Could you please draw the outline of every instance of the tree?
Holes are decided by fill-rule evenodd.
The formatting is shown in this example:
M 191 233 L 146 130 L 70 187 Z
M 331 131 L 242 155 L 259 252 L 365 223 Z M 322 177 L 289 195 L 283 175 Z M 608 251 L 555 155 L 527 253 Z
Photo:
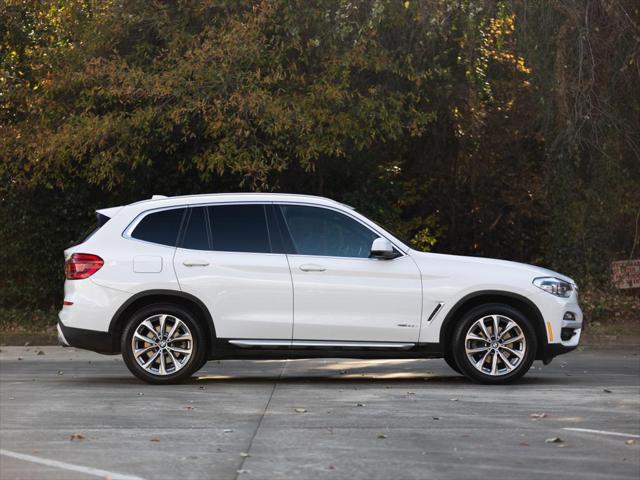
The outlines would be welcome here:
M 638 72 L 637 11 L 630 1 L 503 2 L 426 0 L 420 2 L 387 0 L 310 2 L 277 0 L 252 2 L 80 1 L 12 1 L 0 7 L 2 80 L 0 154 L 2 244 L 2 305 L 49 305 L 59 301 L 60 252 L 89 225 L 95 208 L 130 202 L 153 195 L 242 190 L 278 190 L 326 195 L 353 205 L 422 248 L 548 263 L 582 279 L 603 281 L 608 260 L 629 250 L 629 229 L 638 206 L 638 98 L 633 91 Z

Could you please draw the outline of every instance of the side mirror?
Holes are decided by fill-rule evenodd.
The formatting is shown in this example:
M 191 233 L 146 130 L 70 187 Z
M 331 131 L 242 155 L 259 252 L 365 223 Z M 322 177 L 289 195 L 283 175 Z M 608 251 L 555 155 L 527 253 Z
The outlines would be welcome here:
M 386 239 L 382 238 L 376 238 L 373 242 L 371 247 L 370 258 L 385 259 L 391 259 L 397 256 L 392 244 Z

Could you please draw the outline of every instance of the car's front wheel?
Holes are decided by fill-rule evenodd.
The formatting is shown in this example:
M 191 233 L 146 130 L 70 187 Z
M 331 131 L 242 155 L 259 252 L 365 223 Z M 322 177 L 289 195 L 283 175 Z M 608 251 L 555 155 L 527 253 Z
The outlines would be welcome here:
M 448 366 L 452 369 L 459 374 L 461 374 L 462 373 L 455 360 L 452 352 L 448 352 L 444 354 L 444 359 Z
M 466 313 L 456 327 L 454 332 L 452 350 L 456 364 L 463 374 L 474 381 L 490 384 L 501 384 L 514 381 L 522 377 L 529 369 L 534 361 L 537 345 L 535 331 L 529 319 L 517 309 L 505 304 L 488 304 L 477 307 Z
M 201 327 L 189 311 L 177 305 L 171 304 L 154 304 L 143 308 L 133 314 L 124 330 L 121 342 L 121 350 L 126 365 L 134 375 L 146 382 L 156 384 L 175 383 L 189 377 L 204 364 L 206 341 Z

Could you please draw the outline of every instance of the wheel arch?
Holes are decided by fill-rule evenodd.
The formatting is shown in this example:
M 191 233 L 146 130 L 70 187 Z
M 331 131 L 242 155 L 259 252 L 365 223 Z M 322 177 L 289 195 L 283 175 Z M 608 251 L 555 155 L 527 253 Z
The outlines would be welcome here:
M 188 310 L 193 313 L 196 319 L 205 329 L 207 344 L 207 349 L 210 353 L 216 338 L 216 334 L 212 316 L 208 309 L 203 302 L 194 296 L 184 292 L 173 290 L 165 290 L 155 289 L 137 293 L 127 300 L 116 312 L 110 321 L 109 330 L 109 334 L 112 336 L 114 345 L 118 345 L 127 320 L 134 312 L 145 306 L 157 303 L 174 303 Z
M 440 343 L 445 353 L 451 351 L 451 341 L 456 324 L 467 312 L 476 307 L 484 304 L 493 303 L 503 303 L 519 310 L 525 315 L 532 320 L 538 342 L 536 355 L 536 359 L 542 358 L 547 349 L 548 344 L 543 316 L 538 308 L 532 301 L 521 295 L 508 291 L 490 290 L 474 292 L 463 297 L 449 310 L 443 322 L 440 332 Z

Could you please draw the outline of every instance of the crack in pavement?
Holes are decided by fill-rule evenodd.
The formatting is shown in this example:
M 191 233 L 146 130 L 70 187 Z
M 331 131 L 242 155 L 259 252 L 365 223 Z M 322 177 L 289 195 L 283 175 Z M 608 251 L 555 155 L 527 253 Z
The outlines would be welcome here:
M 251 438 L 246 452 L 248 455 L 242 458 L 242 460 L 236 472 L 235 480 L 237 480 L 244 469 L 244 465 L 247 459 L 250 455 L 254 440 L 257 435 L 270 404 L 278 384 L 278 381 L 280 381 L 289 363 L 289 360 L 286 360 L 278 376 L 275 380 L 273 387 L 255 429 Z

